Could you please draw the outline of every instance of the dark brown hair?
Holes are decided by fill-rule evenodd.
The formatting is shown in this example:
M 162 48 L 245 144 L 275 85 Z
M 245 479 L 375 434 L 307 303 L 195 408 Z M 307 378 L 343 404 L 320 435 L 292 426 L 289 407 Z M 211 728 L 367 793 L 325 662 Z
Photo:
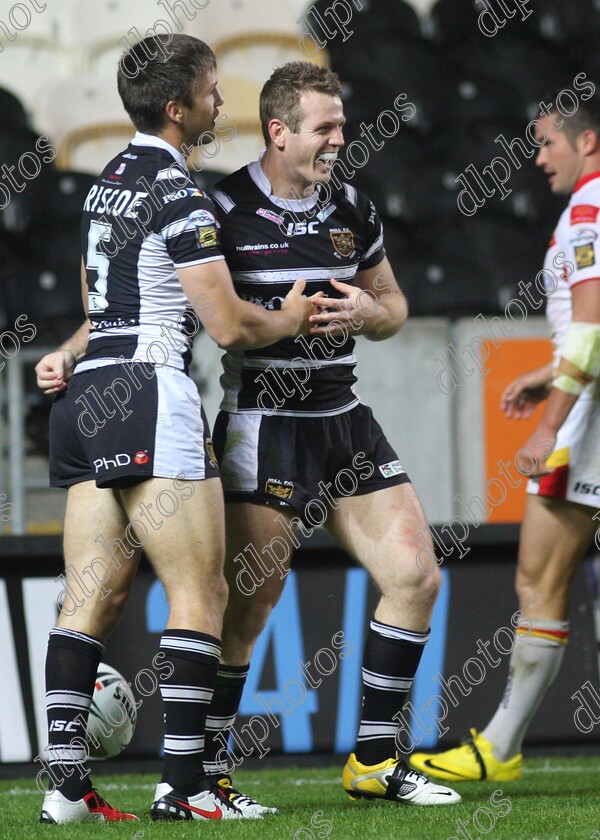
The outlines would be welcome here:
M 117 77 L 118 90 L 125 109 L 138 130 L 147 133 L 156 133 L 165 125 L 165 106 L 171 99 L 191 108 L 201 75 L 206 75 L 216 68 L 216 59 L 210 47 L 199 39 L 183 34 L 169 36 L 161 35 L 148 37 L 136 43 L 121 56 Z

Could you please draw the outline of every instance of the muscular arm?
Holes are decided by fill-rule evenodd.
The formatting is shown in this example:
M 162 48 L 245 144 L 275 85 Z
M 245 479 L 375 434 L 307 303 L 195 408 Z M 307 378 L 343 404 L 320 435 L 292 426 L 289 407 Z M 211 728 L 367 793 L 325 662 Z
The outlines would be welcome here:
M 372 293 L 375 297 L 377 306 L 373 306 L 373 314 L 365 318 L 365 327 L 361 334 L 372 341 L 379 341 L 388 338 L 397 333 L 407 320 L 408 314 L 408 304 L 406 298 L 397 283 L 391 265 L 386 257 L 382 262 L 373 268 L 357 273 L 356 281 L 361 290 Z
M 284 301 L 280 311 L 270 311 L 241 299 L 236 293 L 225 261 L 220 260 L 177 271 L 180 282 L 199 319 L 212 339 L 225 349 L 237 348 L 250 349 L 268 346 L 283 338 L 308 332 L 308 315 L 315 309 L 311 299 L 301 296 L 306 281 L 298 280 Z
M 556 386 L 552 386 L 541 418 L 536 431 L 525 448 L 530 450 L 538 463 L 533 475 L 538 476 L 547 472 L 544 462 L 554 447 L 557 433 L 565 421 L 578 398 L 578 394 L 569 393 Z M 590 324 L 600 325 L 600 277 L 575 285 L 572 289 L 572 321 Z M 559 365 L 559 370 L 566 369 L 571 364 L 568 360 L 561 358 Z
M 347 332 L 356 335 L 363 335 L 370 340 L 379 341 L 391 337 L 402 327 L 408 317 L 408 307 L 406 299 L 397 284 L 389 261 L 385 258 L 378 265 L 372 268 L 357 272 L 354 286 L 332 279 L 332 286 L 345 294 L 344 298 L 324 298 L 319 301 L 319 306 L 322 310 L 310 318 L 313 325 L 310 332 L 315 335 L 325 335 L 332 332 L 342 334 L 342 329 L 335 322 L 341 323 Z

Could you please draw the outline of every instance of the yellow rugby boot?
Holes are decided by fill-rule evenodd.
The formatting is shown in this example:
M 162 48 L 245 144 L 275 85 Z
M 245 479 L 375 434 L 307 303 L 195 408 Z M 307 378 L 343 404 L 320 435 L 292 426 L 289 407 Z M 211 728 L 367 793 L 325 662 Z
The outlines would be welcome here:
M 352 799 L 384 799 L 405 804 L 426 806 L 455 804 L 461 801 L 461 796 L 451 789 L 430 782 L 423 774 L 412 769 L 400 758 L 392 758 L 376 765 L 369 766 L 359 763 L 355 755 L 351 754 L 343 770 L 342 783 L 345 790 Z
M 494 757 L 491 743 L 472 727 L 471 737 L 464 741 L 459 747 L 435 754 L 413 753 L 409 759 L 410 765 L 417 770 L 440 779 L 456 782 L 470 780 L 512 781 L 520 779 L 522 774 L 522 753 L 506 761 L 500 761 Z

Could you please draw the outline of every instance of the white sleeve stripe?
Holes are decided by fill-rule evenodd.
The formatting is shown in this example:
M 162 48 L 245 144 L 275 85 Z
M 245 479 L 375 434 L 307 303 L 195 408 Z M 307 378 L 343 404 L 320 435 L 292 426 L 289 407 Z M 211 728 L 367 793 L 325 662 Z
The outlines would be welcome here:
M 180 176 L 186 177 L 190 185 L 195 186 L 188 173 L 183 171 L 179 165 L 174 162 L 170 167 L 159 171 L 155 177 L 155 181 L 168 180 L 174 180 L 175 176 Z M 182 187 L 178 185 L 174 185 L 178 190 Z
M 189 232 L 194 233 L 196 232 L 196 225 L 186 217 L 185 219 L 180 219 L 170 223 L 161 229 L 160 234 L 161 237 L 166 240 Z M 216 219 L 215 221 L 215 227 L 216 225 Z
M 229 196 L 219 189 L 211 189 L 209 193 L 212 199 L 218 203 L 221 208 L 227 213 L 231 212 L 235 207 L 235 203 Z
M 343 184 L 347 199 L 350 201 L 353 206 L 357 207 L 357 190 L 351 185 L 347 183 Z
M 374 253 L 383 245 L 383 235 L 380 235 L 371 247 L 363 256 L 361 261 L 368 259 Z
M 226 258 L 222 255 L 219 255 L 196 260 L 188 262 L 179 262 L 173 263 L 176 269 L 181 268 L 194 267 L 192 266 L 203 264 L 214 261 L 224 260 Z

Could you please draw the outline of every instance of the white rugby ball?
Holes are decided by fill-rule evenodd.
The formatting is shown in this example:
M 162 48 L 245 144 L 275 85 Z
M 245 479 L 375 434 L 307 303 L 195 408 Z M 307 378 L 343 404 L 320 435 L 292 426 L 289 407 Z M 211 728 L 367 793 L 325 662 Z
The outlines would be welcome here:
M 130 742 L 134 734 L 137 718 L 137 710 L 134 696 L 125 678 L 115 669 L 101 662 L 98 671 L 89 716 L 86 736 L 90 758 L 105 759 L 118 755 Z

